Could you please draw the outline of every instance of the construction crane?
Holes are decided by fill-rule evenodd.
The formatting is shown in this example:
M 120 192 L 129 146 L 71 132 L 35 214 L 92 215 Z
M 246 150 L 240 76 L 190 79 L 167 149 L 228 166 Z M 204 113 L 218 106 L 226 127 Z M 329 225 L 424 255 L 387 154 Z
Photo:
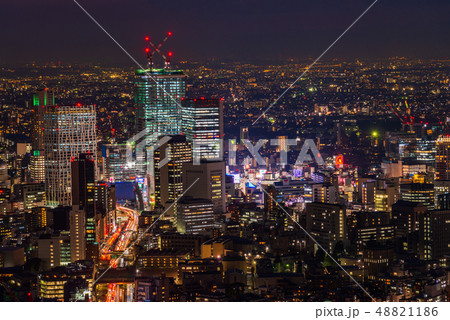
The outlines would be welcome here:
M 169 51 L 166 56 L 160 49 L 165 42 L 166 42 L 168 38 L 172 36 L 172 32 L 168 32 L 163 40 L 157 45 L 154 44 L 151 40 L 149 36 L 146 36 L 145 39 L 148 45 L 145 49 L 146 55 L 147 53 L 148 64 L 150 69 L 153 69 L 153 56 L 156 52 L 157 53 L 164 59 L 165 63 L 165 69 L 168 69 L 170 66 L 170 60 L 173 55 L 173 53 Z

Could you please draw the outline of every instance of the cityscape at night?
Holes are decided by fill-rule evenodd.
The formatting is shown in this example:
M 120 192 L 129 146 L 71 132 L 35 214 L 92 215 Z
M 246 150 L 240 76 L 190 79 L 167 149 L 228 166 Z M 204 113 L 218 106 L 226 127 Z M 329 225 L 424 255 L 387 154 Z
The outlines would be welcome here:
M 436 308 L 441 305 L 414 302 L 450 302 L 450 112 L 449 3 L 442 1 L 360 1 L 324 2 L 326 9 L 303 1 L 279 3 L 304 12 L 300 15 L 269 1 L 248 1 L 224 3 L 199 1 L 158 4 L 147 0 L 126 1 L 39 1 L 6 4 L 0 66 L 0 302 L 299 302 L 297 312 L 308 302 L 381 302 L 410 303 L 401 308 L 407 317 L 445 317 L 450 311 Z M 343 310 L 314 307 L 310 318 L 362 317 L 362 313 L 380 318 L 403 316 L 394 304 L 373 304 L 379 307 Z M 23 26 L 11 18 L 21 10 L 25 21 Z M 145 24 L 145 10 L 154 10 Z M 68 15 L 66 28 L 59 11 Z M 13 39 L 29 33 L 20 44 Z M 419 26 L 412 20 L 424 16 Z M 256 15 L 272 25 L 269 29 Z M 80 27 L 70 25 L 75 18 Z M 30 18 L 34 9 L 38 17 Z

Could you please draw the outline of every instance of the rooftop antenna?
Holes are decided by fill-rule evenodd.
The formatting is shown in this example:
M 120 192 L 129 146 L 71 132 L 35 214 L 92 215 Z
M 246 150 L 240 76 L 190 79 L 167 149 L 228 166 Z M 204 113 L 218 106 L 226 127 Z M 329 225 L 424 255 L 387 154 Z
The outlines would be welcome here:
M 145 50 L 147 54 L 148 63 L 151 70 L 153 69 L 153 56 L 155 52 L 159 54 L 165 61 L 165 69 L 169 69 L 170 65 L 170 58 L 171 58 L 173 54 L 172 52 L 168 52 L 167 57 L 160 49 L 165 42 L 166 42 L 168 38 L 172 36 L 172 32 L 169 31 L 166 35 L 164 39 L 157 45 L 156 45 L 151 41 L 149 36 L 144 37 L 148 45 Z

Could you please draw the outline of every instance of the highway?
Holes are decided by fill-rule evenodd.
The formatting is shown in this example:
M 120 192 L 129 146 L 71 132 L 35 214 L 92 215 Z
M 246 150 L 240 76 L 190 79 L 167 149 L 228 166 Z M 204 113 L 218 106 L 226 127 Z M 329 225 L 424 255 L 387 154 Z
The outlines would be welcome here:
M 122 218 L 118 228 L 114 230 L 107 240 L 102 246 L 100 252 L 100 256 L 101 260 L 108 260 L 111 268 L 116 268 L 119 262 L 118 259 L 111 259 L 111 254 L 118 255 L 120 256 L 128 247 L 132 246 L 133 237 L 136 233 L 138 229 L 138 225 L 139 215 L 137 211 L 132 209 L 121 206 L 117 206 L 118 216 Z M 119 288 L 117 283 L 110 283 L 108 286 L 108 290 L 106 296 L 106 302 L 111 302 L 118 301 L 119 297 L 116 296 L 116 292 Z M 127 221 L 123 221 L 123 217 L 126 217 Z

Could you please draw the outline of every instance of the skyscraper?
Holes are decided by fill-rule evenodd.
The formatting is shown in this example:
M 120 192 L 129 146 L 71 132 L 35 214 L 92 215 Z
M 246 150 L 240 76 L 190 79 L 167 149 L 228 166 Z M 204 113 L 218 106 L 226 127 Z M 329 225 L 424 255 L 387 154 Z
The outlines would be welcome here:
M 225 161 L 203 161 L 199 164 L 195 164 L 191 162 L 183 164 L 183 178 L 184 190 L 186 190 L 196 181 L 196 185 L 189 189 L 185 194 L 188 196 L 199 199 L 208 199 L 212 201 L 214 213 L 222 213 L 226 212 L 225 180 Z
M 442 135 L 437 139 L 436 144 L 436 180 L 450 180 L 450 135 Z
M 90 153 L 81 153 L 78 157 L 71 158 L 72 186 L 72 204 L 74 208 L 71 210 L 79 213 L 79 220 L 83 219 L 82 215 L 84 214 L 85 226 L 85 230 L 79 230 L 85 234 L 86 242 L 86 258 L 94 258 L 97 256 L 96 235 L 96 196 L 95 173 L 95 164 L 93 155 Z
M 170 140 L 155 150 L 155 155 L 154 159 L 155 163 L 155 197 L 156 203 L 161 205 L 166 208 L 176 200 L 183 191 L 183 164 L 192 162 L 192 154 L 191 143 L 187 141 L 185 136 L 178 135 L 170 136 Z M 167 163 L 163 164 L 164 159 L 168 159 Z M 157 168 L 161 165 L 161 168 Z
M 186 136 L 189 141 L 193 141 L 193 157 L 218 160 L 222 159 L 222 145 L 221 140 L 223 136 L 223 102 L 219 99 L 183 99 L 182 104 L 183 108 L 182 127 L 182 134 Z
M 34 150 L 44 150 L 44 115 L 46 111 L 47 107 L 55 105 L 55 99 L 53 91 L 46 88 L 35 93 L 33 97 L 33 106 L 32 129 L 32 146 Z
M 72 205 L 71 194 L 71 159 L 78 156 L 80 153 L 93 152 L 94 161 L 96 161 L 96 114 L 93 106 L 78 106 L 54 106 L 48 107 L 44 115 L 44 146 L 45 152 L 47 205 L 51 206 L 66 205 Z
M 31 181 L 34 182 L 45 182 L 45 157 L 43 153 L 43 151 L 37 150 L 33 150 L 33 151 L 30 157 L 30 173 Z
M 159 69 L 155 69 L 151 68 L 146 70 L 136 70 L 135 95 L 136 117 L 136 129 L 138 134 L 144 130 L 146 142 L 144 148 L 148 163 L 147 168 L 153 169 L 151 154 L 153 151 L 148 147 L 155 142 L 158 136 L 179 134 L 181 130 L 181 99 L 185 97 L 185 82 L 183 73 L 179 70 Z M 136 164 L 137 175 L 142 177 L 145 175 L 146 167 L 140 164 L 146 161 L 143 159 Z M 152 171 L 147 174 L 153 175 Z
M 137 131 L 139 132 L 146 129 L 148 134 L 158 133 L 158 135 L 173 134 L 178 134 L 181 127 L 180 118 L 181 120 L 181 112 L 180 108 L 181 102 L 181 98 L 185 98 L 185 82 L 183 73 L 179 70 L 157 69 L 151 69 L 147 70 L 136 70 L 135 97 L 135 101 L 137 110 L 136 121 Z

